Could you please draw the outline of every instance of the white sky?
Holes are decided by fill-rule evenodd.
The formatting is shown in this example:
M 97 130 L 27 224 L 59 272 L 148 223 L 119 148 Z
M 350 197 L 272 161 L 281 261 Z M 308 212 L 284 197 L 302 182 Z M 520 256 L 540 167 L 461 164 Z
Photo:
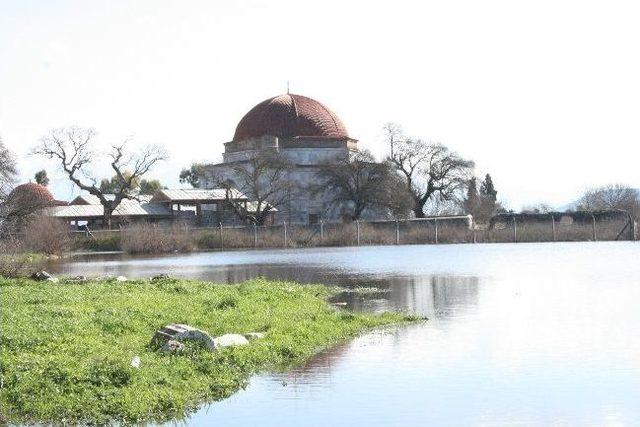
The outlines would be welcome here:
M 543 201 L 562 206 L 588 186 L 619 181 L 640 188 L 640 3 L 636 1 L 384 1 L 130 1 L 0 1 L 0 134 L 6 145 L 18 153 L 24 181 L 45 165 L 54 179 L 52 188 L 57 197 L 69 198 L 72 187 L 43 160 L 25 155 L 50 128 L 76 124 L 96 128 L 104 145 L 133 135 L 139 143 L 163 143 L 171 153 L 171 160 L 153 175 L 175 187 L 179 170 L 194 161 L 217 160 L 243 114 L 259 101 L 286 91 L 286 81 L 290 79 L 292 92 L 309 96 L 326 104 L 343 119 L 351 135 L 380 156 L 385 152 L 380 129 L 387 120 L 400 123 L 410 135 L 438 140 L 476 162 L 478 175 L 491 172 L 501 198 L 514 208 Z

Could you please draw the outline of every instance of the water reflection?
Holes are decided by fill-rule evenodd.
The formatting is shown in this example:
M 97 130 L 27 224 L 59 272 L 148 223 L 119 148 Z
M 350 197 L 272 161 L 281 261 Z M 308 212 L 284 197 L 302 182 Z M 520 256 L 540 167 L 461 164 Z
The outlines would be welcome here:
M 105 275 L 123 275 L 129 277 L 149 277 L 159 273 L 166 273 L 178 277 L 206 280 L 218 283 L 233 284 L 260 277 L 269 279 L 342 286 L 350 289 L 363 287 L 380 290 L 377 292 L 345 292 L 338 295 L 334 300 L 347 303 L 353 310 L 379 312 L 393 310 L 398 310 L 410 312 L 431 318 L 438 318 L 453 315 L 456 311 L 471 309 L 478 301 L 478 276 L 466 276 L 417 274 L 411 275 L 384 275 L 364 273 L 356 271 L 346 272 L 322 264 L 296 265 L 291 263 L 273 264 L 243 264 L 221 265 L 202 263 L 193 265 L 187 261 L 190 257 L 175 257 L 170 265 L 163 263 L 164 258 L 143 258 L 129 257 L 119 254 L 97 257 L 83 257 L 78 261 L 70 263 L 52 263 L 48 268 L 55 274 L 100 276 Z
M 364 295 L 354 292 L 346 292 L 339 295 L 338 299 L 346 302 L 355 310 L 376 312 L 392 310 L 398 310 L 410 312 L 431 318 L 442 318 L 453 315 L 459 311 L 472 309 L 477 304 L 479 288 L 478 284 L 479 278 L 471 276 L 436 276 L 394 277 L 395 278 L 361 280 L 360 286 L 372 286 L 382 291 Z
M 226 400 L 203 407 L 186 421 L 190 425 L 330 426 L 517 425 L 640 425 L 640 309 L 640 243 L 617 243 L 411 246 L 240 252 L 149 258 L 114 257 L 55 265 L 57 273 L 90 275 L 110 273 L 142 278 L 158 273 L 232 283 L 258 276 L 304 282 L 334 284 L 346 287 L 376 287 L 382 291 L 368 295 L 348 291 L 337 297 L 358 310 L 406 309 L 430 318 L 427 323 L 370 333 L 317 355 L 305 365 L 285 373 L 256 375 L 247 388 Z

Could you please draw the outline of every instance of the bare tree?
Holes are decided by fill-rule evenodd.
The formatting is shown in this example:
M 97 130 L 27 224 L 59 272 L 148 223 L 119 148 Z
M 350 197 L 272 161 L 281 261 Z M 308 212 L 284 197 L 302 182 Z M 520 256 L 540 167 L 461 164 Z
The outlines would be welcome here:
M 13 216 L 13 207 L 6 201 L 11 189 L 15 183 L 17 174 L 18 173 L 15 158 L 13 154 L 4 144 L 0 138 L 0 237 L 2 237 L 10 228 L 11 217 Z
M 16 180 L 17 172 L 16 160 L 13 154 L 4 144 L 0 138 L 0 203 L 4 201 L 10 190 Z
M 640 218 L 640 191 L 631 187 L 621 184 L 613 184 L 590 189 L 585 192 L 578 202 L 578 210 L 618 209 L 625 210 L 637 219 Z
M 425 142 L 419 139 L 408 138 L 404 136 L 400 127 L 395 124 L 386 124 L 384 129 L 390 152 L 388 159 L 396 168 L 404 179 L 407 189 L 412 196 L 413 202 L 412 210 L 417 218 L 425 217 L 424 207 L 429 200 L 436 197 L 445 202 L 451 201 L 457 198 L 470 178 L 474 167 L 474 162 L 464 159 L 441 144 L 432 142 Z
M 279 208 L 286 206 L 294 189 L 293 183 L 290 179 L 289 174 L 294 165 L 283 154 L 273 151 L 264 151 L 253 154 L 245 160 L 230 164 L 230 175 L 214 177 L 213 181 L 217 186 L 227 189 L 227 200 L 241 220 L 259 225 L 263 225 L 274 208 Z M 251 209 L 245 209 L 245 204 L 235 197 L 234 189 L 239 191 L 251 199 Z
M 525 206 L 521 209 L 521 213 L 538 214 L 546 214 L 554 212 L 554 208 L 550 205 L 546 203 L 542 202 L 542 203 L 535 204 L 533 205 Z
M 402 216 L 403 204 L 405 209 L 410 203 L 409 198 L 399 199 L 403 194 L 408 196 L 404 187 L 398 188 L 399 183 L 392 165 L 388 163 L 378 163 L 369 151 L 358 151 L 347 154 L 334 162 L 321 165 L 318 173 L 319 183 L 311 189 L 314 194 L 324 194 L 328 196 L 329 205 L 334 207 L 338 206 L 349 209 L 349 215 L 352 220 L 358 220 L 367 209 L 387 209 L 395 216 Z
M 62 170 L 74 184 L 83 190 L 97 197 L 103 207 L 103 226 L 110 228 L 112 215 L 123 199 L 137 199 L 132 190 L 138 183 L 141 177 L 148 173 L 157 163 L 167 158 L 166 150 L 156 145 L 149 145 L 145 147 L 137 154 L 131 154 L 127 152 L 128 141 L 118 145 L 112 145 L 110 150 L 107 154 L 111 168 L 115 173 L 117 182 L 113 189 L 113 197 L 107 197 L 105 193 L 100 190 L 97 179 L 93 177 L 89 169 L 94 159 L 98 157 L 94 150 L 95 131 L 91 129 L 71 127 L 52 130 L 49 135 L 42 138 L 40 143 L 32 152 L 58 161 Z

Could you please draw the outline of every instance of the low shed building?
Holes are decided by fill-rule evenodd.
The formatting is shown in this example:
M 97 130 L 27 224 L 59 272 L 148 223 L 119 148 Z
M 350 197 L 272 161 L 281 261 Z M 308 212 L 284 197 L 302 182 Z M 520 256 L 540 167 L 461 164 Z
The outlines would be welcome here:
M 112 218 L 112 226 L 121 227 L 137 222 L 163 223 L 167 225 L 174 223 L 183 223 L 196 226 L 216 226 L 221 223 L 226 224 L 235 224 L 240 222 L 240 216 L 236 213 L 243 210 L 250 213 L 255 207 L 255 202 L 249 201 L 247 197 L 235 189 L 164 189 L 158 191 L 153 195 L 139 195 L 134 199 L 123 199 L 113 213 Z M 89 194 L 78 196 L 67 205 L 50 207 L 45 210 L 46 214 L 63 220 L 78 228 L 102 228 L 103 216 L 104 209 L 98 197 Z M 114 194 L 106 194 L 107 199 L 114 199 Z
M 213 226 L 223 223 L 236 223 L 240 220 L 233 206 L 245 211 L 249 209 L 250 200 L 239 191 L 234 189 L 229 190 L 228 189 L 166 189 L 160 190 L 154 194 L 149 203 L 160 205 L 171 211 L 174 221 L 187 222 L 199 226 Z
M 112 226 L 124 226 L 141 221 L 155 223 L 164 223 L 169 224 L 172 219 L 172 213 L 164 205 L 149 203 L 143 203 L 133 200 L 125 199 L 119 205 L 112 214 Z M 103 216 L 104 210 L 102 204 L 71 204 L 67 206 L 60 206 L 49 208 L 46 211 L 48 215 L 65 221 L 77 228 L 102 228 Z

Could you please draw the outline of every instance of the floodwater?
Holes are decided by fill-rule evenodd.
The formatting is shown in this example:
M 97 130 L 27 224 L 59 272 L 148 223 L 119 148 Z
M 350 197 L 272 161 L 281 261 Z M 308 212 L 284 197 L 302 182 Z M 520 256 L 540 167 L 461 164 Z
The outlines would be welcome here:
M 256 276 L 349 286 L 375 286 L 386 291 L 371 295 L 343 294 L 342 299 L 358 310 L 405 309 L 429 317 L 429 322 L 370 333 L 319 354 L 305 365 L 285 373 L 256 375 L 245 389 L 223 401 L 205 405 L 185 422 L 190 425 L 323 426 L 390 426 L 547 425 L 569 426 L 640 425 L 640 243 L 626 242 L 407 246 L 254 251 L 194 254 L 154 258 L 132 258 L 121 256 L 90 257 L 52 267 L 65 274 L 121 274 L 131 277 L 146 277 L 159 273 L 233 283 Z

